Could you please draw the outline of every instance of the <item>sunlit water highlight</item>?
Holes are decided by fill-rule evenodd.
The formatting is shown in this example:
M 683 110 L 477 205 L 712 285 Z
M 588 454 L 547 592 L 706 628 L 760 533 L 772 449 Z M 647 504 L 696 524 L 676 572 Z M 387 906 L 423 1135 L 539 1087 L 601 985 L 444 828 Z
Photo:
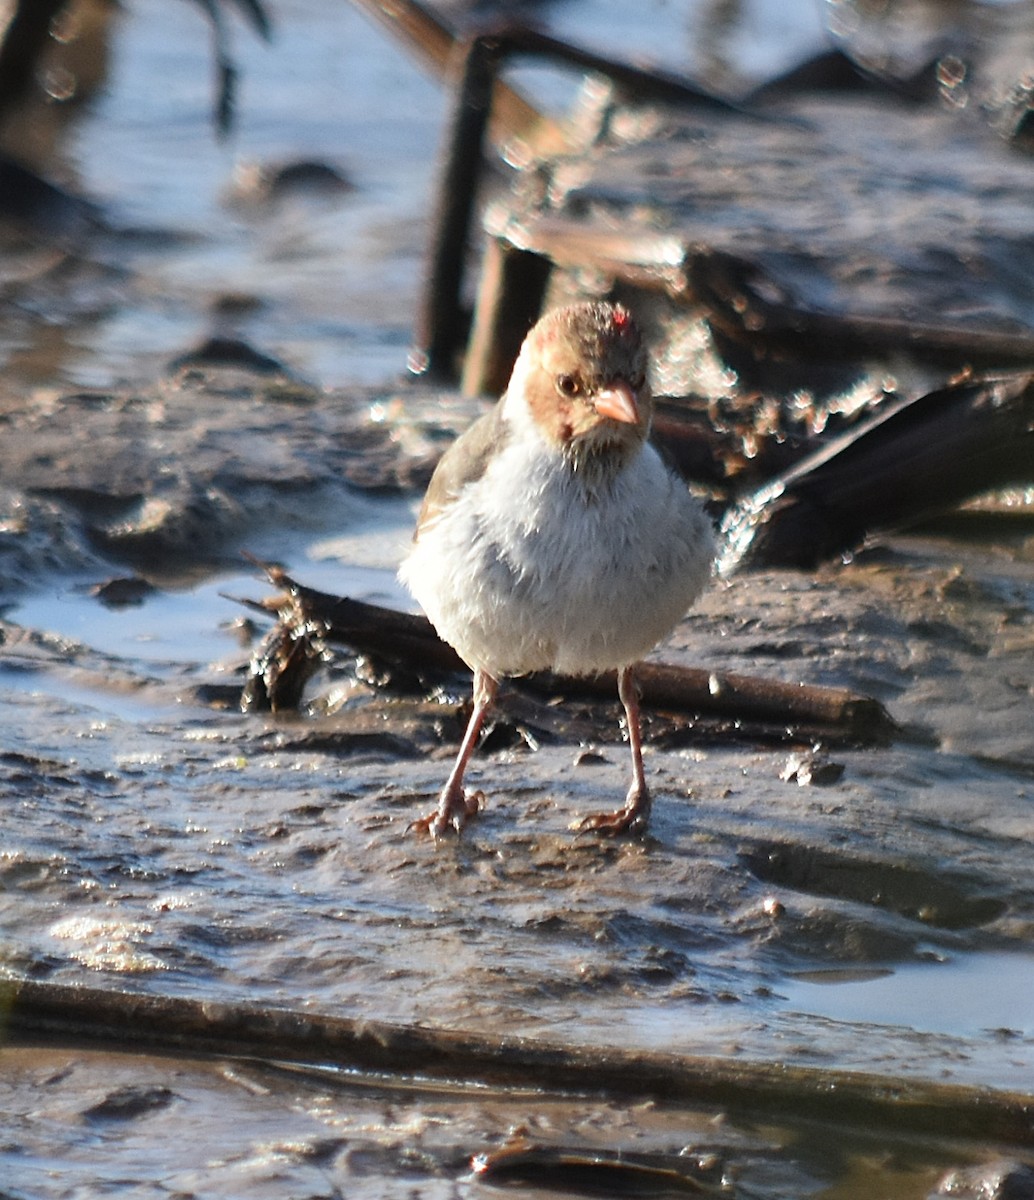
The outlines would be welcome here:
M 946 961 L 898 964 L 881 971 L 859 973 L 845 970 L 813 971 L 792 975 L 779 986 L 780 997 L 788 1010 L 823 1016 L 837 1021 L 904 1027 L 919 1031 L 967 1037 L 996 1032 L 1005 1037 L 1034 1038 L 1034 956 L 1005 952 L 949 956 Z

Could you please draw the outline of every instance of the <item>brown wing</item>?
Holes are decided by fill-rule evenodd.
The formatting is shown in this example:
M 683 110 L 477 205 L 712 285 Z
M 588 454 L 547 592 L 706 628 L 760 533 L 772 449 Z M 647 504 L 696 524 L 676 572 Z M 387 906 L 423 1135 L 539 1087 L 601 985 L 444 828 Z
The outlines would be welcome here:
M 434 521 L 439 512 L 456 498 L 467 484 L 474 482 L 484 474 L 490 456 L 499 446 L 507 434 L 502 417 L 502 402 L 476 421 L 447 449 L 438 464 L 429 483 L 419 515 L 414 540 L 418 537 L 421 527 Z

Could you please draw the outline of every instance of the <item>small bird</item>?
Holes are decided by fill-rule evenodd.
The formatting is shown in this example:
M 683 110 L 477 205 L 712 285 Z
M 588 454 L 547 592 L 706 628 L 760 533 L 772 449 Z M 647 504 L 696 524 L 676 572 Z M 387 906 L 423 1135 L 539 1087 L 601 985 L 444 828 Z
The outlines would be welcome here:
M 456 760 L 434 811 L 411 826 L 437 838 L 453 827 L 458 833 L 483 804 L 483 793 L 466 794 L 463 776 L 501 679 L 543 670 L 583 677 L 615 668 L 632 756 L 632 782 L 622 809 L 587 816 L 580 828 L 616 832 L 645 830 L 651 802 L 643 767 L 635 664 L 668 634 L 707 585 L 715 555 L 713 528 L 701 505 L 648 441 L 653 405 L 647 381 L 647 355 L 639 329 L 626 307 L 587 301 L 547 312 L 527 334 L 503 398 L 450 445 L 432 476 L 399 577 L 420 604 L 439 634 L 473 670 L 473 710 Z

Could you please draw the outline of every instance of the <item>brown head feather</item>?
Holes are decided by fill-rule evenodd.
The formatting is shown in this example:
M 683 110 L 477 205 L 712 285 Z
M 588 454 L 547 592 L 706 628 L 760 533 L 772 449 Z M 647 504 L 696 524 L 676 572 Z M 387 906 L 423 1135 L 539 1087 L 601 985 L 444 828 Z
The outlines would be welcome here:
M 514 378 L 520 381 L 529 412 L 547 440 L 562 449 L 578 465 L 592 457 L 613 455 L 619 464 L 642 444 L 649 432 L 652 405 L 646 379 L 647 356 L 638 327 L 626 308 L 603 302 L 589 302 L 552 310 L 539 321 L 526 338 Z M 615 386 L 634 405 L 631 417 L 616 418 L 598 410 L 595 402 Z

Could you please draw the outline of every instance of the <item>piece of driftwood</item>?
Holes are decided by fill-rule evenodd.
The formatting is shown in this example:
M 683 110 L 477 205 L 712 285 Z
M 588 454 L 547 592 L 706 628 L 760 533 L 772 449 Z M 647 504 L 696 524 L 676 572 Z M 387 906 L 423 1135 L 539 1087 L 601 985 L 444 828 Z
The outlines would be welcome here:
M 927 324 L 898 317 L 823 311 L 798 296 L 754 261 L 700 242 L 693 233 L 676 229 L 623 227 L 550 214 L 529 216 L 497 203 L 486 213 L 485 232 L 506 251 L 540 259 L 563 272 L 576 272 L 590 263 L 595 271 L 640 291 L 665 293 L 678 306 L 700 305 L 714 330 L 747 347 L 759 358 L 775 353 L 807 365 L 857 354 L 878 357 L 907 354 L 951 367 L 1000 368 L 1034 363 L 1034 334 L 1030 330 L 981 329 L 943 322 Z M 483 349 L 464 371 L 464 390 L 471 394 L 502 391 L 516 355 L 512 345 L 488 367 L 481 362 L 491 353 Z M 492 290 L 486 286 L 478 299 L 486 314 L 477 313 L 475 343 L 480 332 L 479 323 L 494 319 L 494 309 L 505 304 L 498 292 L 512 285 L 501 279 Z
M 1034 375 L 1027 372 L 962 381 L 915 399 L 894 401 L 855 429 L 836 438 L 730 508 L 722 522 L 727 544 L 723 568 L 778 565 L 808 568 L 829 557 L 854 549 L 870 531 L 897 527 L 946 510 L 987 490 L 1034 479 Z
M 270 581 L 283 592 L 261 606 L 278 614 L 278 623 L 253 658 L 242 697 L 244 711 L 285 710 L 296 706 L 305 684 L 322 661 L 321 643 L 341 643 L 359 652 L 403 664 L 426 676 L 470 672 L 454 650 L 441 640 L 425 617 L 321 592 L 298 583 L 278 567 L 266 567 Z M 896 726 L 879 702 L 844 689 L 798 684 L 648 661 L 637 669 L 643 707 L 786 726 L 823 727 L 862 741 L 887 739 Z M 521 686 L 552 695 L 614 698 L 617 680 L 611 671 L 597 676 L 573 678 L 541 673 L 521 677 Z
M 54 25 L 67 0 L 19 0 L 6 14 L 6 27 L 0 39 L 0 114 L 25 96 L 37 81 L 40 60 L 52 36 Z
M 755 348 L 768 345 L 812 360 L 862 352 L 875 355 L 918 354 L 928 361 L 1000 366 L 1034 363 L 1034 332 L 1028 330 L 981 329 L 960 324 L 931 323 L 880 315 L 863 316 L 849 312 L 828 313 L 798 298 L 752 261 L 728 252 L 704 246 L 688 246 L 681 265 L 686 295 L 706 307 L 712 326 Z
M 427 276 L 414 331 L 415 347 L 409 358 L 409 368 L 416 374 L 449 378 L 455 374 L 455 360 L 468 335 L 468 320 L 462 298 L 469 235 L 483 162 L 483 149 L 489 125 L 501 56 L 498 46 L 491 40 L 475 38 L 465 49 L 457 83 L 449 135 L 440 164 L 435 217 L 427 255 Z
M 676 1054 L 619 1047 L 570 1046 L 524 1037 L 493 1036 L 195 998 L 138 994 L 25 979 L 0 980 L 0 1006 L 7 1040 L 102 1046 L 121 1051 L 142 1050 L 180 1056 L 247 1058 L 271 1065 L 319 1068 L 325 1084 L 336 1077 L 342 1086 L 358 1087 L 364 1082 L 403 1087 L 436 1081 L 451 1089 L 461 1086 L 533 1089 L 551 1094 L 606 1094 L 635 1099 L 658 1098 L 671 1102 L 725 1106 L 776 1117 L 848 1122 L 875 1128 L 1034 1145 L 1034 1094 L 758 1061 Z
M 555 125 L 530 107 L 517 109 L 518 98 L 499 79 L 500 68 L 513 56 L 540 58 L 567 68 L 602 75 L 628 95 L 669 103 L 678 102 L 720 109 L 732 108 L 727 102 L 702 91 L 686 79 L 664 72 L 646 70 L 599 55 L 524 26 L 504 27 L 467 38 L 454 37 L 446 26 L 414 0 L 405 0 L 393 8 L 407 41 L 426 34 L 431 48 L 420 46 L 438 68 L 455 76 L 455 101 L 437 189 L 437 207 L 428 254 L 427 280 L 415 330 L 415 347 L 408 362 L 413 373 L 444 378 L 456 377 L 458 356 L 467 339 L 469 323 L 463 305 L 463 281 L 470 229 L 491 121 L 498 108 L 503 115 L 505 134 L 517 133 L 541 150 L 549 142 L 554 153 L 564 149 L 567 140 Z M 528 326 L 514 313 L 510 334 L 522 336 Z M 381 19 L 387 17 L 383 5 L 376 5 Z
M 392 0 L 391 4 L 380 0 L 352 0 L 356 6 L 380 24 L 436 78 L 444 82 L 451 78 L 461 57 L 466 53 L 463 41 L 454 29 L 418 0 Z M 512 136 L 534 137 L 553 124 L 518 91 L 502 80 L 494 85 L 491 116 L 495 140 L 502 141 Z
M 716 1155 L 644 1154 L 617 1150 L 570 1148 L 544 1143 L 537 1144 L 519 1135 L 499 1148 L 473 1156 L 471 1161 L 472 1173 L 479 1182 L 557 1192 L 603 1196 L 648 1196 L 709 1195 L 730 1198 L 734 1194 L 725 1177 L 722 1160 Z
M 499 24 L 489 30 L 481 29 L 470 36 L 452 28 L 420 0 L 353 0 L 356 6 L 387 29 L 403 46 L 414 54 L 426 69 L 444 82 L 452 76 L 459 56 L 464 56 L 473 41 L 492 41 L 500 58 L 518 55 L 542 58 L 583 71 L 604 75 L 631 94 L 664 102 L 697 102 L 717 108 L 734 109 L 732 104 L 699 88 L 687 77 L 661 70 L 651 70 L 615 60 L 549 36 L 541 31 L 521 25 Z M 498 83 L 493 99 L 494 116 L 504 136 L 528 136 L 546 120 L 540 111 L 505 82 Z

